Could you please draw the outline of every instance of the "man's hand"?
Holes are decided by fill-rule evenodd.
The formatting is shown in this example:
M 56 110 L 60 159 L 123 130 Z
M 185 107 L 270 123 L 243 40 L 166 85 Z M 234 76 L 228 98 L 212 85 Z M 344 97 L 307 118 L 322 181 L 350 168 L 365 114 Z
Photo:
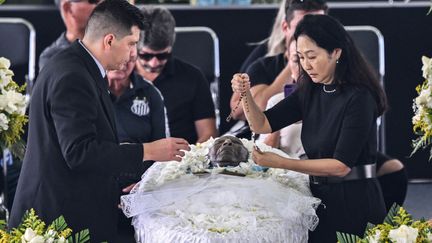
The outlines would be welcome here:
M 178 138 L 167 138 L 148 143 L 143 144 L 144 156 L 143 160 L 167 161 L 175 160 L 176 161 L 180 161 L 182 156 L 184 156 L 184 150 L 190 150 L 188 142 L 184 139 Z
M 134 183 L 122 189 L 122 192 L 125 193 L 129 193 L 137 183 Z

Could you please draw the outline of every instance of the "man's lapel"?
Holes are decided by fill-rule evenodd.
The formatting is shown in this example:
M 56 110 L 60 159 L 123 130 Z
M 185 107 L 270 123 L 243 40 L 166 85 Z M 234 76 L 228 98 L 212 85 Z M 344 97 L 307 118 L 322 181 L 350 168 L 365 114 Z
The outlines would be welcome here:
M 108 119 L 114 134 L 117 140 L 117 133 L 115 120 L 115 116 L 113 107 L 112 102 L 109 96 L 108 83 L 107 79 L 102 77 L 97 65 L 93 59 L 87 51 L 81 45 L 77 40 L 72 45 L 75 50 L 82 56 L 88 71 L 91 75 L 97 86 L 99 90 L 100 98 L 104 111 Z

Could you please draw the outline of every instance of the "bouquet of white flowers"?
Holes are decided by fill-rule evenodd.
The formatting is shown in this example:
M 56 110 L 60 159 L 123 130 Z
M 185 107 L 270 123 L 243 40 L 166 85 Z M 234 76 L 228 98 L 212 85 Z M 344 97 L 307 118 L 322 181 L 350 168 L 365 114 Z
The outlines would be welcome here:
M 25 114 L 26 107 L 28 102 L 25 95 L 21 94 L 25 91 L 25 85 L 19 87 L 12 79 L 14 74 L 10 69 L 10 61 L 4 57 L 0 57 L 0 147 L 3 149 L 7 148 L 11 150 L 11 152 L 22 159 L 24 152 L 24 144 L 21 139 L 21 136 L 23 132 L 23 127 L 28 120 L 27 116 Z
M 391 208 L 383 223 L 378 225 L 369 224 L 367 227 L 363 238 L 355 235 L 337 232 L 337 238 L 339 243 L 374 243 L 383 242 L 406 243 L 432 243 L 432 225 L 428 222 L 424 220 L 413 220 L 411 215 L 407 213 L 404 208 L 394 204 Z
M 10 231 L 6 230 L 6 222 L 2 220 L 0 223 L 0 243 L 73 243 L 85 243 L 90 242 L 90 234 L 88 228 L 77 233 L 73 237 L 71 229 L 67 227 L 67 224 L 63 216 L 61 216 L 55 220 L 47 227 L 45 223 L 38 217 L 33 209 L 31 209 L 26 212 L 20 225 L 16 228 L 14 228 Z
M 425 80 L 422 84 L 417 86 L 416 88 L 418 95 L 414 100 L 413 108 L 414 112 L 414 115 L 412 119 L 413 126 L 413 130 L 415 134 L 419 135 L 418 139 L 413 140 L 413 151 L 411 155 L 413 154 L 421 148 L 425 148 L 431 144 L 432 130 L 432 64 L 432 59 L 424 56 L 422 58 L 423 65 L 422 69 Z M 432 158 L 432 151 L 431 149 L 429 160 Z

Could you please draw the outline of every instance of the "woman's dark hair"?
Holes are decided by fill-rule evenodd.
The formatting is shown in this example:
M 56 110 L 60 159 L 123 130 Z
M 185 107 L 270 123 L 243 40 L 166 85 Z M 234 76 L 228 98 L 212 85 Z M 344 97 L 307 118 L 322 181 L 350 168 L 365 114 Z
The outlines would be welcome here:
M 382 114 L 387 108 L 387 101 L 385 93 L 381 86 L 376 72 L 365 59 L 358 49 L 349 35 L 341 23 L 332 17 L 327 15 L 307 15 L 298 24 L 293 37 L 298 40 L 299 36 L 306 36 L 313 41 L 319 47 L 324 49 L 330 54 L 339 47 L 342 51 L 336 67 L 333 83 L 343 87 L 346 84 L 358 85 L 367 87 L 373 95 L 377 104 L 379 114 Z M 301 85 L 306 85 L 312 81 L 302 67 L 299 80 Z

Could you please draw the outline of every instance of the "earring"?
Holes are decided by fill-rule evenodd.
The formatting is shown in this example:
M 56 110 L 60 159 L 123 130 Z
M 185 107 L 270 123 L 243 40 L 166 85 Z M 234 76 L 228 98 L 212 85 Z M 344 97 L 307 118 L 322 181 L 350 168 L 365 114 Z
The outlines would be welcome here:
M 338 58 L 336 61 L 336 64 L 340 63 L 339 62 Z

